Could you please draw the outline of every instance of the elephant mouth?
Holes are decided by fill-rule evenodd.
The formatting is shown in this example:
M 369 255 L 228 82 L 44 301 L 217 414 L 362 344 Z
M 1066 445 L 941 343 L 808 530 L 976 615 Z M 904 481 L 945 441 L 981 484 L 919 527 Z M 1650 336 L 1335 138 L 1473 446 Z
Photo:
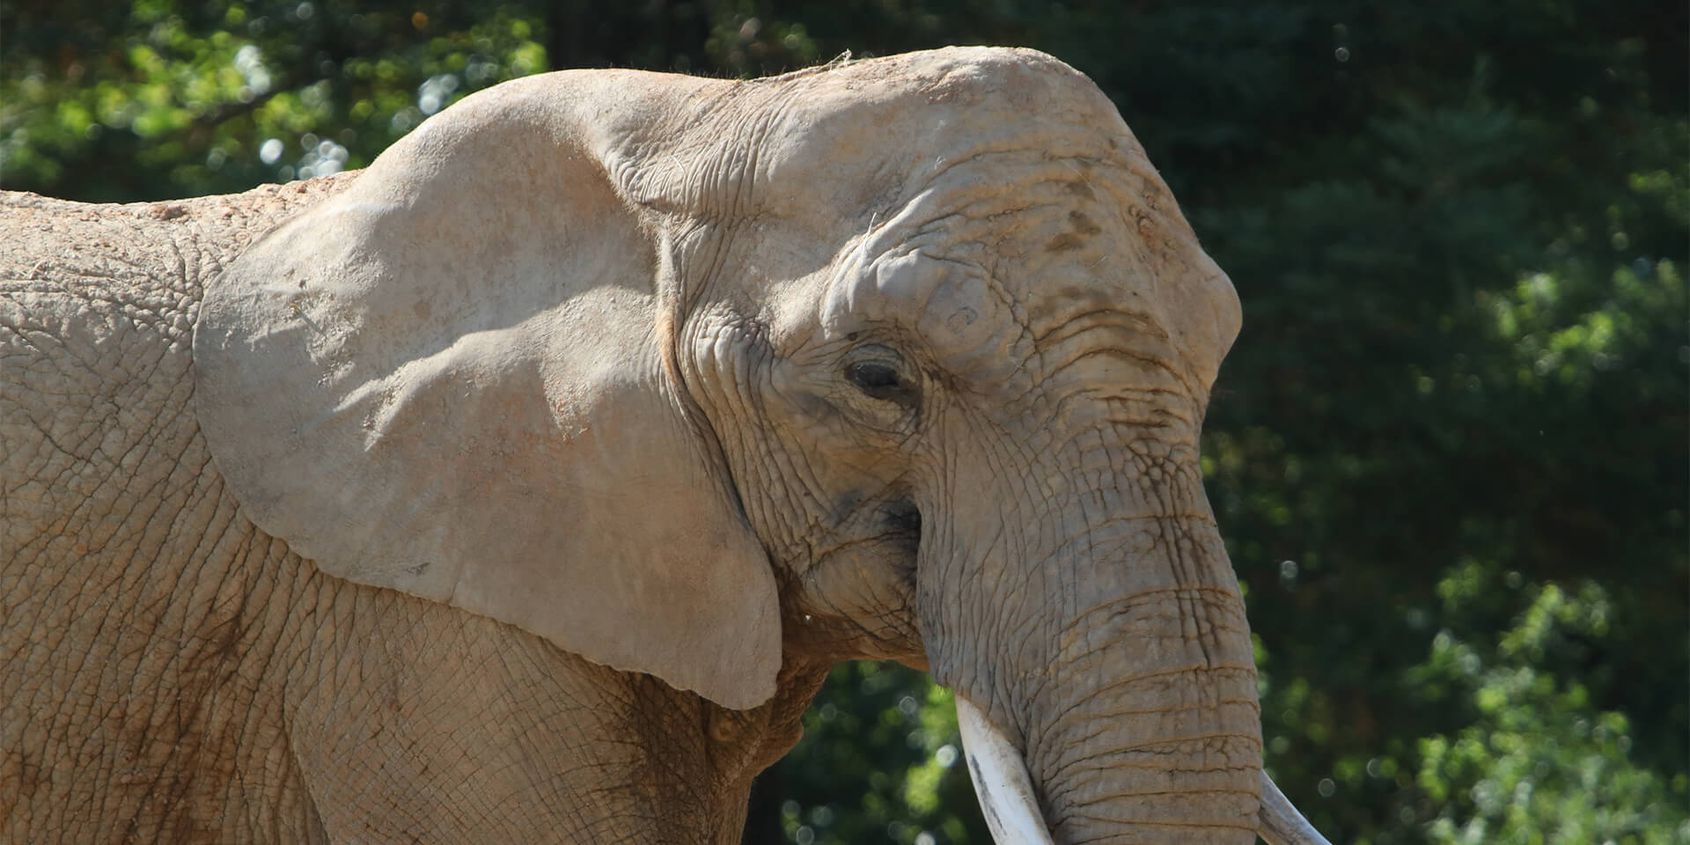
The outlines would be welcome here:
M 996 843 L 1000 845 L 1053 845 L 1053 840 L 1038 804 L 1024 759 L 1009 738 L 992 724 L 981 710 L 961 695 L 956 695 L 955 702 L 968 767 L 984 817 Z M 1260 807 L 1258 834 L 1270 845 L 1330 845 L 1285 796 L 1264 770 L 1260 774 Z

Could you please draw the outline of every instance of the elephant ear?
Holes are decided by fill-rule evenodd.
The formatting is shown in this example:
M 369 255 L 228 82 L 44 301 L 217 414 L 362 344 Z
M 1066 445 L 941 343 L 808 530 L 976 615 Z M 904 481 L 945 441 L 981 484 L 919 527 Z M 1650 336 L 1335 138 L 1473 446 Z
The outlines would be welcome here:
M 597 663 L 652 675 L 731 708 L 750 708 L 771 697 L 780 661 L 779 605 L 769 560 L 745 522 L 707 425 L 691 412 L 673 367 L 673 300 L 652 232 L 658 229 L 617 187 L 604 162 L 631 163 L 615 149 L 622 131 L 566 80 L 541 78 L 492 90 L 456 105 L 388 151 L 345 192 L 275 229 L 238 258 L 207 290 L 195 332 L 196 406 L 216 464 L 252 522 L 333 576 L 435 600 L 521 627 Z

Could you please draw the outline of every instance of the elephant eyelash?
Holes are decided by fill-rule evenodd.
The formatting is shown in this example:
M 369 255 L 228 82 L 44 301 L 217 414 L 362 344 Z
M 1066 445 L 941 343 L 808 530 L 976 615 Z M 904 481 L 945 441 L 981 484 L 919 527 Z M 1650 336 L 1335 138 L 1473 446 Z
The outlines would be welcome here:
M 878 362 L 857 362 L 847 366 L 845 372 L 846 378 L 866 394 L 874 398 L 886 400 L 896 400 L 909 390 L 894 367 Z
M 913 381 L 906 376 L 897 362 L 880 357 L 853 361 L 845 365 L 843 372 L 844 378 L 863 394 L 879 401 L 891 402 L 909 407 L 914 406 L 918 391 Z

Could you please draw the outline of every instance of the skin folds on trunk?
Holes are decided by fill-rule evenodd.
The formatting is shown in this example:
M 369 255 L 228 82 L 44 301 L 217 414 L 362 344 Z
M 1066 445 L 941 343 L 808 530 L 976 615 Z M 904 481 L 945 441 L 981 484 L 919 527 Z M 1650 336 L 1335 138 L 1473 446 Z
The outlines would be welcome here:
M 980 710 L 965 698 L 959 697 L 954 700 L 972 781 L 984 815 L 995 842 L 1048 845 L 1052 843 L 1021 755 L 1007 737 L 994 727 Z M 1264 771 L 1260 775 L 1261 810 L 1259 835 L 1271 845 L 1331 845 L 1294 807 Z
M 994 604 L 986 623 L 1010 633 L 986 636 L 1000 652 L 995 666 L 958 672 L 941 654 L 935 674 L 956 689 L 962 721 L 976 723 L 974 734 L 1006 737 L 995 746 L 970 750 L 974 758 L 1022 759 L 1037 815 L 1054 842 L 1253 842 L 1260 823 L 1261 740 L 1252 647 L 1236 580 L 1205 503 L 1163 491 L 1147 492 L 1129 505 L 1117 500 L 1091 512 L 1115 513 L 1063 538 L 1058 530 L 1028 527 L 1019 536 L 1047 538 L 1045 554 L 1034 553 L 1022 594 Z M 1005 831 L 1023 824 L 1030 812 L 998 809 Z M 1015 776 L 986 773 L 998 792 L 1015 794 Z M 985 556 L 989 567 L 1011 572 L 1011 563 L 990 563 L 1015 553 L 1001 550 Z M 1139 506 L 1161 499 L 1167 517 Z M 1027 591 L 1045 596 L 1024 602 Z
M 1252 842 L 1257 825 L 1261 745 L 1255 674 L 1247 623 L 1231 569 L 1213 525 L 1182 517 L 1156 520 L 1162 540 L 1136 559 L 1109 558 L 1075 563 L 1102 571 L 1139 568 L 1150 581 L 1119 592 L 1106 592 L 1083 615 L 1069 620 L 1051 679 L 1033 696 L 1027 741 L 1029 768 L 1042 787 L 1047 812 L 1058 842 Z

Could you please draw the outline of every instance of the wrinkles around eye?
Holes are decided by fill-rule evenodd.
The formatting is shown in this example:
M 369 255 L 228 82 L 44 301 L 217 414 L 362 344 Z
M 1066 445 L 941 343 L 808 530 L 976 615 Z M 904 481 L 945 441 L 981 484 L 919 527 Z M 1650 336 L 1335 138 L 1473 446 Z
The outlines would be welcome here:
M 865 346 L 852 351 L 842 372 L 845 379 L 859 392 L 877 400 L 892 402 L 907 406 L 913 406 L 917 397 L 915 381 L 905 373 L 905 367 L 900 357 L 890 349 L 877 346 Z

